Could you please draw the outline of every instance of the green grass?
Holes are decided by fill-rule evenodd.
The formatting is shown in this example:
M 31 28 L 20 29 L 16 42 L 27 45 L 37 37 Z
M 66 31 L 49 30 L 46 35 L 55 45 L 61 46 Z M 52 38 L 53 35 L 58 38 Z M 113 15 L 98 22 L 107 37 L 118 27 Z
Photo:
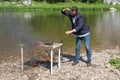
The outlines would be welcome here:
M 76 2 L 70 3 L 60 3 L 52 4 L 44 2 L 33 2 L 33 4 L 26 6 L 27 5 L 23 5 L 20 3 L 13 4 L 11 3 L 7 4 L 9 3 L 6 4 L 5 2 L 2 2 L 0 5 L 0 9 L 9 9 L 22 10 L 20 9 L 25 10 L 60 10 L 64 8 L 67 8 L 68 6 L 68 8 L 72 6 L 76 6 L 80 9 L 78 10 L 87 11 L 105 11 L 109 10 L 110 7 L 114 7 L 118 9 L 119 10 L 120 10 L 120 6 L 119 5 L 113 6 L 114 5 L 100 4 L 96 4 L 82 3 L 74 3 Z
M 120 70 L 120 58 L 114 58 L 116 59 L 111 59 L 109 62 L 111 65 Z

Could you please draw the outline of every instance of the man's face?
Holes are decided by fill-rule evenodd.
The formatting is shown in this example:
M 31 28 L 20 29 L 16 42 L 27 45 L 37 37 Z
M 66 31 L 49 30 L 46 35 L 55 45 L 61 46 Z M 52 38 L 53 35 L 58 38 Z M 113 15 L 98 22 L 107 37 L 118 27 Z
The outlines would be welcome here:
M 72 10 L 74 11 L 71 11 L 71 15 L 72 17 L 76 16 L 77 13 L 76 10 Z

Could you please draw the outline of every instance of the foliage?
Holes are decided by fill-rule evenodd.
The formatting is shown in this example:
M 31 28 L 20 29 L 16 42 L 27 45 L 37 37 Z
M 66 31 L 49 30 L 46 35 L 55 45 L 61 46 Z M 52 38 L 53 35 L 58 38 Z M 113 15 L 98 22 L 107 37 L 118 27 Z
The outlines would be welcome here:
M 105 1 L 103 0 L 98 0 L 99 3 L 103 3 Z
M 60 10 L 64 8 L 70 8 L 72 6 L 76 6 L 80 9 L 78 10 L 85 11 L 104 11 L 108 10 L 112 7 L 117 8 L 115 9 L 120 10 L 120 6 L 118 5 L 113 5 L 99 4 L 98 3 L 96 4 L 82 3 L 75 2 L 69 3 L 53 3 L 53 4 L 45 2 L 34 2 L 30 5 L 24 5 L 20 3 L 16 3 L 14 4 L 9 2 L 8 4 L 8 1 L 6 5 L 6 2 L 2 2 L 0 5 L 0 10 L 3 9 L 8 9 L 23 10 L 27 10 L 25 9 L 30 10 Z
M 89 3 L 93 3 L 97 2 L 97 0 L 88 0 Z
M 88 1 L 86 0 L 80 0 L 81 2 L 86 3 Z
M 94 3 L 98 2 L 99 3 L 103 2 L 103 0 L 34 0 L 32 1 L 43 2 L 54 3 L 63 2 L 61 3 L 70 2 L 77 2 L 90 3 Z M 17 1 L 22 1 L 20 0 L 0 0 L 0 2 L 4 1 L 2 2 L 6 1 L 10 2 Z
M 120 70 L 120 58 L 115 58 L 117 59 L 112 59 L 108 62 L 115 67 Z
M 80 0 L 81 2 L 85 3 L 89 2 L 87 3 L 94 3 L 98 2 L 99 3 L 103 3 L 103 0 Z

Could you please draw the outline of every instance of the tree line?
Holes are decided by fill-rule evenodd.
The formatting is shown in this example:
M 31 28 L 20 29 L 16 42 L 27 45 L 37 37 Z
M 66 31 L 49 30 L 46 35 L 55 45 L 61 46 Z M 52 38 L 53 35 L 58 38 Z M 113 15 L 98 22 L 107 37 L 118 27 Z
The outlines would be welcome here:
M 64 2 L 62 3 L 67 2 L 77 2 L 90 3 L 103 3 L 104 0 L 34 0 L 37 1 L 42 2 L 43 1 L 51 3 Z
M 83 2 L 83 3 L 103 3 L 104 0 L 33 0 L 33 1 L 37 1 L 38 2 L 58 3 L 59 2 L 65 3 L 65 2 Z M 0 0 L 0 1 L 24 1 L 24 0 Z M 32 0 L 31 1 L 32 1 Z

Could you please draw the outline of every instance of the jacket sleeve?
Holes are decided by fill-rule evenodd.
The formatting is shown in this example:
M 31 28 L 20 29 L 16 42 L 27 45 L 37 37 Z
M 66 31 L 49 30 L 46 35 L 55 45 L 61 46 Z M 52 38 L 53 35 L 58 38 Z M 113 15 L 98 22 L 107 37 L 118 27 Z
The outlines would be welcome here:
M 60 12 L 66 16 L 70 16 L 71 13 L 68 11 L 63 10 Z
M 74 29 L 76 32 L 80 30 L 84 24 L 84 22 L 82 16 L 81 16 L 78 18 L 77 25 Z

